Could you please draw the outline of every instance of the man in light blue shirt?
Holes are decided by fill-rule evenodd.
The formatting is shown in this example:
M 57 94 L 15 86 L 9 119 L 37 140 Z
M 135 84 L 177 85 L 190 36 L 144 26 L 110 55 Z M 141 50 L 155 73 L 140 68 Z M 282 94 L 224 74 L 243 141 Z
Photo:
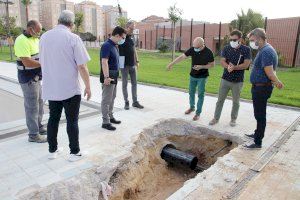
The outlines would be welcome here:
M 280 89 L 283 89 L 283 84 L 278 78 L 275 71 L 277 67 L 278 63 L 278 58 L 277 54 L 275 50 L 266 40 L 266 35 L 265 30 L 260 28 L 256 28 L 250 32 L 248 36 L 250 42 L 250 46 L 252 49 L 259 50 L 253 62 L 253 66 L 250 77 L 250 81 L 252 84 L 252 90 L 251 88 L 253 104 L 254 111 L 254 115 L 257 122 L 257 127 L 253 134 L 246 134 L 246 136 L 253 139 L 255 143 L 248 145 L 244 145 L 248 149 L 261 149 L 262 145 L 262 140 L 264 136 L 266 125 L 266 117 L 267 101 L 271 96 L 273 89 L 273 85 Z
M 57 134 L 62 110 L 64 107 L 67 121 L 67 130 L 70 146 L 70 157 L 69 161 L 75 161 L 81 159 L 82 157 L 79 146 L 79 137 L 78 120 L 81 98 L 81 92 L 79 78 L 79 73 L 83 80 L 85 87 L 84 94 L 87 98 L 89 100 L 91 96 L 89 73 L 86 65 L 90 58 L 84 45 L 81 39 L 78 35 L 72 33 L 71 30 L 74 24 L 75 16 L 73 12 L 66 10 L 61 13 L 58 22 L 60 23 L 51 30 L 43 34 L 40 41 L 40 61 L 42 68 L 43 81 L 42 90 L 43 99 L 49 101 L 50 117 L 48 123 L 48 135 L 49 150 L 50 154 L 49 159 L 55 159 L 60 151 L 57 146 Z

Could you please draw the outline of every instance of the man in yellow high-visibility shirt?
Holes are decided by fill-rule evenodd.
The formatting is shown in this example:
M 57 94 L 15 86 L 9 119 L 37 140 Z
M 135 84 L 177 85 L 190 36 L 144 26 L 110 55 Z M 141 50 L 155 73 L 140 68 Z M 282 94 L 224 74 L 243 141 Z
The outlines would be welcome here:
M 22 89 L 24 98 L 24 103 L 26 118 L 26 122 L 29 132 L 29 137 L 28 141 L 31 142 L 42 143 L 47 142 L 46 136 L 46 131 L 42 125 L 43 109 L 43 102 L 41 92 L 41 67 L 39 61 L 39 35 L 42 29 L 41 25 L 38 21 L 32 20 L 27 23 L 27 29 L 21 35 L 17 37 L 14 46 L 15 54 L 18 58 L 17 63 L 18 75 L 18 79 Z

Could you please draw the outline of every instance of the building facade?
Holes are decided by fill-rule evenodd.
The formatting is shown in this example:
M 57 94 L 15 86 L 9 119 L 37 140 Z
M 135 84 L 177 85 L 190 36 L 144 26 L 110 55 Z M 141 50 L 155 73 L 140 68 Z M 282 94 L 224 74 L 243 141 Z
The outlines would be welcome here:
M 118 19 L 120 15 L 119 16 L 119 11 L 118 7 L 113 6 L 109 5 L 103 5 L 102 8 L 104 12 L 105 18 L 105 33 L 106 37 L 109 37 L 112 31 L 117 25 L 117 19 Z M 127 11 L 122 10 L 122 17 L 126 17 L 127 19 Z
M 57 25 L 59 16 L 62 11 L 65 10 L 70 10 L 74 12 L 75 9 L 74 4 L 75 3 L 67 1 L 65 0 L 40 0 L 40 11 L 39 15 L 40 17 L 40 21 L 43 26 L 46 30 L 48 30 L 52 28 L 56 25 Z
M 83 27 L 83 32 L 89 32 L 96 36 L 98 40 L 104 40 L 105 32 L 105 16 L 103 11 L 101 7 L 94 2 L 88 1 L 84 1 L 80 3 L 75 5 L 75 12 L 79 12 L 83 13 L 84 19 L 83 17 L 83 22 L 82 29 Z
M 9 15 L 10 17 L 14 17 L 16 20 L 16 26 L 25 28 L 26 26 L 26 9 L 24 5 L 22 4 L 21 0 L 12 0 L 10 1 L 14 4 L 9 5 Z M 31 20 L 38 20 L 39 22 L 40 18 L 39 14 L 40 12 L 40 0 L 32 0 L 32 2 L 28 7 L 28 19 Z M 5 4 L 0 4 L 0 17 L 2 17 L 6 16 L 6 9 Z

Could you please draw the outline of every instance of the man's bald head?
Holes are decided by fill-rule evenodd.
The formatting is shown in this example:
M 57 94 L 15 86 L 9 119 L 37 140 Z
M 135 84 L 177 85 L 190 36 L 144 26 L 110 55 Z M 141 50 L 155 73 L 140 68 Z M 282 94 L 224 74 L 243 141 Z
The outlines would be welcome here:
M 27 33 L 34 37 L 38 37 L 42 29 L 42 27 L 41 23 L 36 20 L 30 20 L 29 22 L 28 20 L 27 27 Z
M 204 39 L 201 37 L 196 37 L 193 42 L 193 47 L 198 48 L 202 48 L 204 45 Z

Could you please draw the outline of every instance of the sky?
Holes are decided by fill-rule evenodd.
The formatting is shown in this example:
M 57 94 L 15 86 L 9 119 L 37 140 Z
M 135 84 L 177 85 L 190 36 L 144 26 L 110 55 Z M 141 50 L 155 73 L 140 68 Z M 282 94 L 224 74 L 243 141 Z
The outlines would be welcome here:
M 241 12 L 241 9 L 247 10 L 250 8 L 260 13 L 265 17 L 271 19 L 275 18 L 294 17 L 300 17 L 300 0 L 203 0 L 133 0 L 119 0 L 121 7 L 128 11 L 128 18 L 139 21 L 151 15 L 161 16 L 167 18 L 168 16 L 168 8 L 176 3 L 177 7 L 181 8 L 183 11 L 182 19 L 194 19 L 194 21 L 205 21 L 213 23 L 221 22 L 229 22 L 236 18 L 236 14 Z M 100 5 L 118 5 L 118 0 L 91 0 Z M 77 3 L 83 0 L 69 0 Z

